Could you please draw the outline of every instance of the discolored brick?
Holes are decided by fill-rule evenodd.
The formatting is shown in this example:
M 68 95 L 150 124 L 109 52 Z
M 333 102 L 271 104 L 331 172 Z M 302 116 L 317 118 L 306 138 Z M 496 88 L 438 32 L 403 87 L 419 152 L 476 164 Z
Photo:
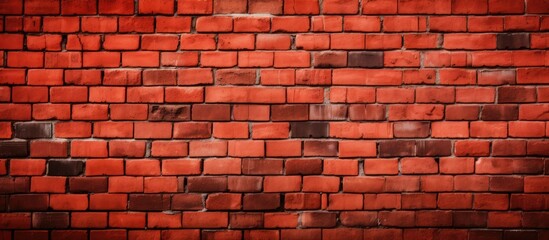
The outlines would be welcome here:
M 190 120 L 191 116 L 191 110 L 190 106 L 186 105 L 149 105 L 149 120 L 154 121 L 186 121 Z
M 222 192 L 227 190 L 227 178 L 225 177 L 191 177 L 187 178 L 187 187 L 189 192 Z
M 170 207 L 170 195 L 154 194 L 129 194 L 129 202 L 128 209 L 136 211 L 159 211 L 168 210 Z
M 530 46 L 530 39 L 529 34 L 525 33 L 503 33 L 497 35 L 497 49 L 500 50 L 514 50 L 518 49 L 529 48 Z
M 328 137 L 329 133 L 329 124 L 326 122 L 292 122 L 290 126 L 291 132 L 291 138 L 323 138 Z
M 416 154 L 418 156 L 448 156 L 452 154 L 452 145 L 451 141 L 447 140 L 429 140 L 425 141 L 417 141 L 416 144 L 416 149 L 417 147 Z
M 0 141 L 0 157 L 25 157 L 29 155 L 28 149 L 27 142 L 25 141 Z
M 509 121 L 518 119 L 518 106 L 516 105 L 498 104 L 500 105 L 487 105 L 483 106 L 481 113 L 481 119 L 487 121 L 495 121 L 504 120 Z
M 48 171 L 47 175 L 52 176 L 75 176 L 80 175 L 83 171 L 84 165 L 83 161 L 77 160 L 49 160 L 48 163 Z
M 51 138 L 52 136 L 52 124 L 50 123 L 37 123 L 31 122 L 33 123 L 15 123 L 14 125 L 15 133 L 15 137 L 18 138 L 26 139 L 47 138 Z
M 430 123 L 428 122 L 395 122 L 394 125 L 394 136 L 400 138 L 424 138 L 430 135 Z
M 396 141 L 384 141 L 379 143 L 379 149 L 381 158 L 382 157 L 405 156 L 415 156 L 416 152 L 416 142 L 414 141 L 403 140 L 400 140 Z
M 304 141 L 304 148 L 303 152 L 304 156 L 337 156 L 338 148 L 338 142 L 336 141 Z
M 243 209 L 246 210 L 250 211 L 259 210 L 272 210 L 276 209 L 281 206 L 279 205 L 281 204 L 280 199 L 280 194 L 270 193 L 266 194 L 262 193 L 258 194 L 245 194 L 243 198 Z
M 348 66 L 350 67 L 373 68 L 379 68 L 383 67 L 384 62 L 383 57 L 383 52 L 349 52 L 348 57 Z
M 108 191 L 108 182 L 106 177 L 73 177 L 69 179 L 69 191 L 72 193 L 104 193 Z
M 32 222 L 33 228 L 42 229 L 61 229 L 69 227 L 69 213 L 65 212 L 36 212 L 32 214 Z
M 327 51 L 325 52 L 321 52 L 313 53 L 313 57 L 314 67 L 319 68 L 326 68 L 343 67 L 347 66 L 347 53 L 342 51 Z
M 536 89 L 532 87 L 524 87 L 508 86 L 498 88 L 498 103 L 528 103 L 536 101 Z

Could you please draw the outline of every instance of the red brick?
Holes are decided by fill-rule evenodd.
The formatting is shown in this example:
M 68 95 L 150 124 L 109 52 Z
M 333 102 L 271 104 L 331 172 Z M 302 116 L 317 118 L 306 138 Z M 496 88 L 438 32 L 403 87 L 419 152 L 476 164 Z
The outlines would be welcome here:
M 228 226 L 228 214 L 223 212 L 189 212 L 183 215 L 183 219 L 182 223 L 184 228 L 223 228 Z

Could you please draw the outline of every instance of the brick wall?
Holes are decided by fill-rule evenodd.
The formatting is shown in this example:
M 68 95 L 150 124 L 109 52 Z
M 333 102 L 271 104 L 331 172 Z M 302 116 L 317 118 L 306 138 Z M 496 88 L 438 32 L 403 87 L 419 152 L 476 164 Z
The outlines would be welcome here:
M 520 239 L 549 240 L 549 65 L 549 0 L 23 0 L 0 0 L 0 239 L 140 240 L 211 239 L 434 239 L 443 240 Z

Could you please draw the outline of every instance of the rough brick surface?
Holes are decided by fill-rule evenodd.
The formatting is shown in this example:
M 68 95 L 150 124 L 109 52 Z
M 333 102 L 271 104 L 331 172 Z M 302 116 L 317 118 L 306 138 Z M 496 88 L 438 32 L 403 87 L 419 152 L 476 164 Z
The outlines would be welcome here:
M 549 239 L 549 55 L 549 0 L 0 0 L 0 239 L 20 240 L 67 239 L 81 240 L 268 239 L 440 239 L 470 240 L 485 239 Z

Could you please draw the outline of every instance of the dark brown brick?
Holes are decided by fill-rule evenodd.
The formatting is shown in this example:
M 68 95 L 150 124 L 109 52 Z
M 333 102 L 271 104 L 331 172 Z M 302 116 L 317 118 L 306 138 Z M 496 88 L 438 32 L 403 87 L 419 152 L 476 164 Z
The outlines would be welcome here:
M 28 143 L 25 141 L 1 141 L 0 144 L 0 157 L 27 157 L 29 154 L 28 147 Z
M 15 133 L 15 137 L 17 138 L 28 139 L 47 138 L 51 138 L 52 136 L 52 124 L 50 123 L 39 123 L 29 122 L 27 123 L 15 123 L 14 125 Z
M 9 207 L 10 211 L 47 211 L 49 203 L 47 194 L 23 194 L 21 195 L 11 195 L 9 201 Z
M 532 239 L 543 239 L 543 237 L 538 238 L 538 231 L 534 230 L 505 230 L 503 233 L 503 240 L 513 240 Z
M 304 156 L 337 156 L 338 152 L 338 142 L 336 141 L 304 141 Z
M 386 141 L 380 142 L 379 146 L 380 156 L 383 157 L 406 156 L 415 156 L 416 150 L 416 142 L 414 141 L 403 140 L 400 140 L 396 141 Z
M 309 120 L 345 120 L 347 117 L 347 106 L 345 105 L 336 105 L 332 104 L 330 105 L 310 105 L 309 114 Z
M 146 211 L 161 211 L 170 209 L 170 195 L 154 194 L 129 194 L 129 210 Z
M 451 141 L 447 140 L 428 140 L 426 141 L 418 141 L 416 144 L 417 149 L 416 151 L 416 155 L 419 156 L 447 156 L 451 155 L 452 151 L 452 146 Z
M 482 240 L 503 239 L 503 231 L 499 230 L 494 230 L 474 229 L 469 231 L 469 240 Z
M 348 66 L 351 67 L 374 68 L 378 68 L 383 67 L 383 52 L 349 52 L 348 57 Z
M 49 160 L 48 163 L 48 175 L 51 176 L 77 176 L 81 174 L 83 170 L 84 166 L 84 165 L 83 161 L 77 160 Z
M 248 175 L 278 175 L 283 173 L 283 160 L 273 159 L 257 159 L 249 158 L 247 159 L 242 159 L 242 173 Z
M 69 213 L 65 212 L 37 212 L 32 214 L 32 222 L 33 228 L 44 229 L 63 229 L 69 227 Z
M 530 47 L 530 42 L 529 35 L 525 33 L 503 33 L 497 35 L 497 49 L 502 50 L 508 49 L 509 50 L 522 49 L 526 49 Z
M 20 231 L 15 231 L 14 234 L 15 239 L 23 239 L 42 240 L 47 240 L 48 238 L 48 231 L 44 230 L 18 230 Z
M 301 217 L 302 221 L 302 225 L 305 227 L 335 227 L 337 223 L 337 215 L 336 213 L 328 212 L 304 212 Z
M 69 188 L 71 193 L 104 193 L 108 191 L 108 182 L 106 177 L 74 177 L 69 179 Z
M 191 110 L 190 106 L 186 105 L 151 105 L 149 108 L 149 120 L 154 121 L 186 121 L 190 120 L 191 116 Z
M 384 105 L 370 105 L 358 104 L 354 104 L 349 106 L 349 119 L 353 121 L 372 120 L 385 120 L 386 111 Z
M 486 212 L 474 211 L 456 211 L 458 212 L 453 212 L 453 226 L 456 227 L 486 227 L 487 223 L 487 214 Z
M 313 57 L 314 67 L 319 68 L 343 67 L 347 66 L 347 53 L 342 51 L 329 51 L 325 52 L 318 52 L 313 54 Z
M 203 203 L 203 198 L 201 194 L 175 194 L 172 198 L 171 205 L 171 209 L 174 210 L 200 210 L 204 208 Z
M 428 122 L 395 122 L 394 125 L 394 136 L 400 138 L 424 138 L 428 136 L 429 136 L 430 130 L 430 123 Z
M 0 212 L 4 212 L 8 210 L 8 204 L 9 200 L 8 202 L 9 196 L 7 195 L 0 195 Z
M 518 118 L 518 106 L 516 105 L 486 105 L 482 107 L 481 115 L 481 119 L 484 120 L 491 121 L 508 120 L 506 121 L 513 120 L 517 120 Z
M 498 87 L 498 103 L 528 103 L 536 101 L 536 89 L 533 87 L 521 87 L 508 86 L 504 87 Z
M 229 176 L 228 179 L 228 188 L 230 192 L 261 192 L 262 188 L 263 178 L 258 176 Z
M 230 216 L 230 224 L 231 228 L 240 229 L 242 229 L 263 228 L 263 213 L 231 213 Z
M 0 193 L 24 193 L 29 192 L 30 188 L 30 179 L 27 177 L 4 177 L 0 178 Z
M 271 117 L 272 121 L 307 121 L 309 116 L 308 109 L 309 111 L 308 105 L 303 105 L 299 104 L 295 105 L 288 104 L 286 105 L 275 105 L 271 106 Z
M 280 194 L 268 194 L 261 193 L 257 194 L 248 194 L 244 195 L 243 200 L 243 210 L 272 210 L 276 209 L 280 207 Z
M 320 159 L 287 159 L 285 165 L 285 174 L 290 175 L 318 175 L 322 173 L 322 160 Z
M 222 192 L 227 190 L 227 178 L 225 177 L 189 177 L 187 180 L 187 187 L 189 192 Z
M 329 133 L 329 124 L 326 122 L 292 122 L 290 126 L 291 130 L 291 138 L 323 138 L 328 137 Z

